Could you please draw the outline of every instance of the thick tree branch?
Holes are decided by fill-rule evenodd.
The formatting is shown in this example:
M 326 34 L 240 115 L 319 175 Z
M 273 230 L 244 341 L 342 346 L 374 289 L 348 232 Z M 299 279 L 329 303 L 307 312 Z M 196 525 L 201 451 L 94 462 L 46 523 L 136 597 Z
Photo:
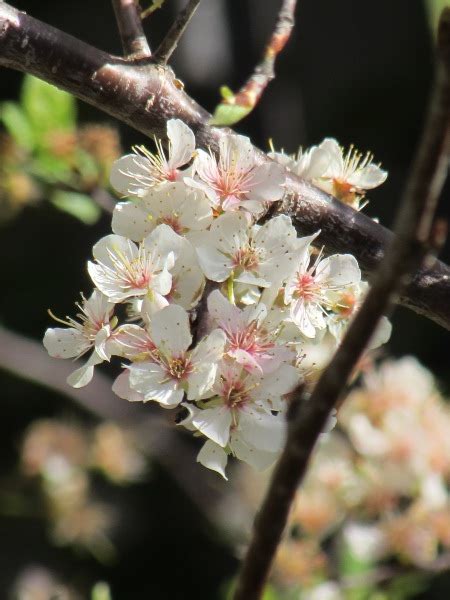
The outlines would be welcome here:
M 114 10 L 118 26 L 124 52 L 126 57 L 132 59 L 147 58 L 151 57 L 151 51 L 142 26 L 139 3 L 139 0 L 112 0 Z
M 298 390 L 292 407 L 285 449 L 276 467 L 265 499 L 255 522 L 253 535 L 238 582 L 235 600 L 256 600 L 260 598 L 279 542 L 287 522 L 290 507 L 307 468 L 309 460 L 319 436 L 345 388 L 348 380 L 384 313 L 391 309 L 397 295 L 406 284 L 408 278 L 419 266 L 441 236 L 434 226 L 435 210 L 447 173 L 450 150 L 449 108 L 450 104 L 450 74 L 443 64 L 439 64 L 436 83 L 423 135 L 403 197 L 395 227 L 396 235 L 374 276 L 371 288 L 360 310 L 351 324 L 338 350 L 320 378 L 309 400 L 302 393 L 302 387 Z M 446 9 L 441 20 L 441 33 L 450 42 L 450 9 Z
M 15 9 L 4 2 L 0 2 L 0 64 L 41 78 L 71 93 L 146 135 L 164 137 L 166 133 L 166 122 L 171 118 L 179 118 L 192 128 L 200 147 L 217 149 L 219 138 L 230 130 L 208 127 L 209 114 L 178 87 L 170 69 L 151 64 L 132 65 L 124 59 L 112 56 L 80 41 Z M 354 253 L 363 271 L 370 272 L 378 264 L 391 237 L 390 232 L 365 215 L 354 211 L 307 182 L 289 175 L 289 191 L 279 209 L 292 216 L 300 233 L 305 234 L 321 229 L 320 243 L 325 245 L 328 251 Z M 438 262 L 433 267 L 420 271 L 400 299 L 401 303 L 450 329 L 450 267 Z M 271 160 L 263 153 L 255 148 L 255 156 L 261 161 Z
M 154 58 L 157 63 L 166 65 L 168 61 L 175 50 L 182 36 L 199 5 L 201 0 L 189 0 L 186 6 L 177 16 L 172 26 L 155 53 Z

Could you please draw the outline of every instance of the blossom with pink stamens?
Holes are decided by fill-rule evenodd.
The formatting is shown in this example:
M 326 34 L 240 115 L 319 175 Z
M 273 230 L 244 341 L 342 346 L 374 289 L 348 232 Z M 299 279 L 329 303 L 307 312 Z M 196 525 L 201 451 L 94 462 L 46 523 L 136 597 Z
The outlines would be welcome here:
M 225 477 L 224 469 L 227 459 L 227 451 L 261 471 L 273 464 L 282 448 L 285 437 L 285 415 L 275 410 L 279 406 L 280 398 L 293 390 L 301 377 L 294 367 L 284 364 L 273 373 L 262 377 L 256 377 L 246 372 L 239 364 L 223 361 L 220 365 L 215 382 L 209 393 L 204 395 L 208 397 L 202 409 L 190 404 L 186 406 L 190 414 L 183 424 L 192 429 L 196 429 L 209 438 L 199 453 L 197 460 L 207 467 L 217 471 Z
M 208 312 L 227 336 L 226 354 L 244 367 L 248 372 L 261 375 L 275 371 L 282 362 L 288 362 L 295 358 L 295 353 L 287 347 L 276 344 L 277 329 L 269 330 L 264 325 L 264 320 L 267 315 L 267 309 L 264 304 L 251 305 L 242 310 L 228 301 L 219 291 L 215 290 L 208 296 Z
M 263 209 L 264 203 L 279 200 L 284 192 L 283 186 L 285 179 L 282 167 L 275 163 L 268 163 L 260 164 L 256 161 L 253 147 L 248 137 L 234 135 L 227 135 L 222 137 L 219 143 L 219 159 L 212 154 L 198 149 L 194 163 L 195 179 L 185 178 L 187 184 L 204 190 L 216 211 L 235 211 L 241 208 L 251 213 L 259 213 Z
M 317 234 L 309 237 L 309 242 L 304 248 L 296 268 L 286 284 L 284 295 L 284 302 L 290 305 L 290 317 L 304 336 L 314 339 L 317 329 L 326 329 L 328 314 L 326 310 L 330 308 L 332 304 L 329 293 L 344 290 L 348 287 L 359 283 L 361 275 L 356 259 L 351 255 L 335 255 L 322 259 L 320 254 L 311 265 L 311 251 L 310 244 Z

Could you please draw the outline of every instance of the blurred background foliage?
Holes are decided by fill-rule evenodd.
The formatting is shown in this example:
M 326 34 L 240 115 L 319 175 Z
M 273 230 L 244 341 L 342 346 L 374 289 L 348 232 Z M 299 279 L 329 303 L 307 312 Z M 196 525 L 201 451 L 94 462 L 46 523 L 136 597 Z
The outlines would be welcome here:
M 91 286 L 84 266 L 95 241 L 110 231 L 110 214 L 114 200 L 108 189 L 108 170 L 123 148 L 149 141 L 98 111 L 33 78 L 3 69 L 0 81 L 0 254 L 2 261 L 0 308 L 0 379 L 2 402 L 0 473 L 0 586 L 2 596 L 34 600 L 54 597 L 102 600 L 129 598 L 210 599 L 227 597 L 238 554 L 226 525 L 215 520 L 216 510 L 228 488 L 194 462 L 196 447 L 163 423 L 160 440 L 155 429 L 144 428 L 143 416 L 156 414 L 148 407 L 123 407 L 120 399 L 112 399 L 115 423 L 98 418 L 104 393 L 95 386 L 85 400 L 35 384 L 37 376 L 32 367 L 37 346 L 16 347 L 6 333 L 12 331 L 38 342 L 49 324 L 48 307 L 60 314 L 71 314 L 80 290 L 87 294 Z M 277 62 L 277 79 L 271 83 L 257 109 L 236 127 L 265 150 L 271 137 L 276 147 L 290 152 L 334 135 L 342 144 L 372 151 L 389 173 L 388 182 L 372 194 L 366 212 L 390 225 L 421 127 L 432 76 L 432 29 L 444 0 L 379 0 L 375 3 L 356 0 L 301 0 L 297 24 L 291 41 Z M 174 56 L 173 67 L 189 93 L 212 112 L 219 101 L 222 84 L 236 91 L 257 63 L 279 7 L 279 0 L 204 0 Z M 13 5 L 104 50 L 121 53 L 110 0 L 57 2 L 16 0 Z M 395 355 L 414 354 L 436 374 L 441 390 L 450 391 L 446 331 L 404 310 L 399 310 L 394 319 L 394 334 L 388 351 Z M 169 0 L 145 22 L 152 48 L 156 48 L 184 0 Z M 450 593 L 449 577 L 441 576 L 426 582 L 425 592 L 417 580 L 403 581 L 404 588 L 416 598 L 444 598 Z M 384 596 L 359 590 L 350 599 L 402 599 L 406 594 L 397 588 Z M 265 600 L 290 600 L 290 596 L 269 588 Z M 449 217 L 448 185 L 440 213 Z M 228 510 L 239 514 L 241 501 L 235 496 Z M 352 556 L 343 569 L 359 571 Z

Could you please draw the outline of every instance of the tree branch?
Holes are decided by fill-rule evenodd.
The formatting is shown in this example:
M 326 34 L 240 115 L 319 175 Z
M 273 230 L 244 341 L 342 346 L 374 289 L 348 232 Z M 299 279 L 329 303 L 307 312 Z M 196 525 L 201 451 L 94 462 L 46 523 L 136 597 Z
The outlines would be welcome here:
M 198 147 L 217 149 L 220 137 L 230 131 L 208 126 L 210 115 L 176 85 L 171 69 L 151 64 L 131 64 L 122 58 L 115 57 L 80 41 L 15 9 L 4 2 L 0 2 L 0 65 L 30 73 L 69 92 L 148 136 L 166 137 L 166 122 L 172 118 L 180 118 L 195 132 Z M 288 174 L 289 190 L 278 210 L 292 216 L 300 235 L 322 230 L 317 242 L 325 245 L 329 252 L 349 252 L 354 255 L 365 273 L 372 271 L 383 257 L 384 249 L 391 239 L 391 233 L 362 213 L 357 212 L 302 179 Z M 437 261 L 433 268 L 423 268 L 414 278 L 408 289 L 399 299 L 402 304 L 450 329 L 450 267 Z M 261 162 L 271 160 L 255 147 L 255 157 Z
M 255 68 L 254 72 L 236 94 L 234 94 L 224 99 L 219 105 L 232 105 L 241 107 L 248 110 L 247 114 L 256 106 L 269 83 L 275 78 L 275 72 L 274 67 L 277 56 L 282 51 L 289 40 L 294 26 L 294 15 L 297 3 L 297 0 L 283 0 L 273 32 L 265 48 L 261 62 Z
M 188 3 L 184 9 L 180 11 L 169 31 L 156 51 L 154 56 L 155 62 L 165 65 L 168 61 L 175 50 L 182 36 L 199 5 L 201 0 L 189 0 Z
M 142 26 L 140 13 L 139 0 L 112 0 L 114 10 L 118 26 L 124 52 L 126 57 L 132 59 L 148 58 L 151 57 L 151 51 Z
M 450 104 L 450 73 L 439 60 L 436 83 L 423 135 L 404 194 L 396 222 L 396 235 L 375 274 L 371 288 L 360 310 L 351 324 L 338 350 L 322 375 L 308 400 L 303 396 L 301 387 L 296 393 L 298 397 L 292 408 L 286 445 L 274 472 L 265 500 L 255 521 L 253 536 L 243 565 L 234 600 L 256 600 L 260 598 L 279 542 L 286 524 L 292 502 L 305 473 L 315 445 L 342 393 L 353 370 L 374 332 L 382 315 L 391 309 L 397 295 L 405 285 L 409 276 L 418 268 L 428 253 L 441 239 L 440 231 L 433 226 L 436 206 L 446 177 L 450 150 L 449 108 Z M 444 10 L 440 30 L 440 44 L 450 42 L 450 8 Z M 450 44 L 443 49 L 448 52 Z

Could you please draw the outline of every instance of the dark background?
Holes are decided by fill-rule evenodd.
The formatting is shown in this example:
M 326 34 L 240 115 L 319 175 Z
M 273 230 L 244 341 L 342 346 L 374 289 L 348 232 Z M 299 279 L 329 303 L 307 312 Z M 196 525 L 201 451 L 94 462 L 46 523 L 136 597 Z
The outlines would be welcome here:
M 334 136 L 345 146 L 353 142 L 358 149 L 372 151 L 389 173 L 387 183 L 370 194 L 371 203 L 365 211 L 390 225 L 422 124 L 432 76 L 432 39 L 423 3 L 419 0 L 300 0 L 297 15 L 297 26 L 290 42 L 277 64 L 277 79 L 271 84 L 255 112 L 237 127 L 240 132 L 251 136 L 255 143 L 266 149 L 268 138 L 273 138 L 275 146 L 289 151 L 321 141 L 326 136 Z M 121 492 L 131 508 L 130 521 L 134 534 L 118 536 L 119 562 L 113 567 L 102 567 L 93 559 L 49 546 L 44 523 L 38 520 L 0 517 L 0 598 L 4 597 L 18 571 L 32 561 L 57 570 L 62 577 L 85 588 L 102 577 L 111 583 L 114 600 L 126 598 L 217 598 L 219 585 L 235 571 L 236 560 L 218 532 L 204 520 L 162 468 L 155 465 L 151 481 Z M 49 323 L 46 310 L 50 305 L 59 314 L 70 314 L 80 291 L 90 292 L 85 267 L 93 242 L 110 231 L 107 215 L 96 226 L 88 227 L 46 205 L 28 208 L 14 221 L 0 229 L 0 324 L 39 340 Z M 257 62 L 280 3 L 276 0 L 203 0 L 189 31 L 175 55 L 172 64 L 191 95 L 211 111 L 218 102 L 218 87 L 224 83 L 236 90 Z M 1 421 L 0 483 L 7 489 L 9 475 L 17 463 L 19 440 L 27 424 L 37 417 L 70 415 L 89 420 L 89 416 L 68 400 L 0 371 Z M 106 0 L 48 1 L 16 1 L 13 5 L 104 50 L 121 52 L 110 2 Z M 395 355 L 414 354 L 436 374 L 444 391 L 450 391 L 450 372 L 448 368 L 448 333 L 432 323 L 401 308 L 394 317 L 394 332 L 388 349 Z M 146 26 L 152 48 L 157 46 L 169 24 L 178 2 L 167 0 L 165 7 L 152 16 Z M 16 99 L 22 75 L 2 68 L 0 76 L 0 99 Z M 112 123 L 110 118 L 86 105 L 79 105 L 80 120 Z M 140 135 L 120 124 L 123 146 L 146 141 Z M 443 577 L 424 598 L 443 598 Z M 441 214 L 448 214 L 448 192 L 441 201 Z

